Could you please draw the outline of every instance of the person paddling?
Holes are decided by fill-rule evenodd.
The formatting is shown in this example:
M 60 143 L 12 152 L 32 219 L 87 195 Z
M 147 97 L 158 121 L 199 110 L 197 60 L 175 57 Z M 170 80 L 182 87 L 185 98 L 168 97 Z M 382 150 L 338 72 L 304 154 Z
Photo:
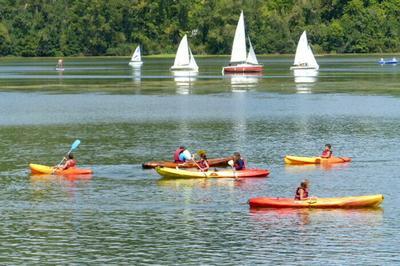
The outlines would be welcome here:
M 297 188 L 295 196 L 295 200 L 304 200 L 308 199 L 309 195 L 309 182 L 306 178 L 303 182 L 301 182 L 300 186 Z
M 174 153 L 174 162 L 177 163 L 183 163 L 187 161 L 192 159 L 192 155 L 191 154 L 184 146 L 180 146 Z
M 200 157 L 200 161 L 196 162 L 198 163 L 195 162 L 201 172 L 205 172 L 208 171 L 209 167 L 209 165 L 207 159 L 206 152 L 202 150 L 200 151 L 198 151 L 198 153 Z
M 233 156 L 233 168 L 236 170 L 245 170 L 246 168 L 245 163 L 239 152 L 235 152 Z
M 331 146 L 330 144 L 326 144 L 325 147 L 324 151 L 322 153 L 321 158 L 328 158 L 332 157 L 332 151 Z
M 67 158 L 63 158 L 66 160 L 64 164 L 65 165 L 60 166 L 59 168 L 63 170 L 65 170 L 71 168 L 76 167 L 77 162 L 76 161 L 74 158 L 73 154 L 71 153 L 69 153 Z

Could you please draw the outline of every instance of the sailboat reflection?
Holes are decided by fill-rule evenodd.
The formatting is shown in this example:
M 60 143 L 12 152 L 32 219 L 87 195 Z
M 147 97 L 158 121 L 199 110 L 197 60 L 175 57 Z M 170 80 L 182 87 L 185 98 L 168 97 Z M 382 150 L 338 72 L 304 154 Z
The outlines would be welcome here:
M 139 66 L 134 65 L 136 66 L 132 66 L 132 80 L 133 80 L 135 84 L 140 84 L 141 82 L 141 68 L 140 64 Z
M 176 85 L 176 93 L 179 94 L 190 94 L 193 87 L 194 83 L 197 79 L 198 72 L 192 71 L 172 71 Z
M 256 87 L 258 83 L 260 78 L 262 77 L 262 73 L 241 73 L 229 74 L 225 73 L 224 75 L 230 78 L 231 88 L 232 92 L 245 92 L 252 89 Z
M 294 71 L 293 69 L 294 78 L 295 84 L 296 82 L 296 87 L 297 93 L 310 93 L 312 92 L 312 88 L 317 80 L 318 74 L 318 70 L 312 69 L 295 69 Z

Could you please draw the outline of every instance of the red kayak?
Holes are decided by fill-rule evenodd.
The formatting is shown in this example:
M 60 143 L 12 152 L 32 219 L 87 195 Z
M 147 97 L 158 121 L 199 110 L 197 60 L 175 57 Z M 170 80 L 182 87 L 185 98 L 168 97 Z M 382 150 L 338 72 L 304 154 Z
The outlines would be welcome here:
M 178 163 L 166 161 L 150 161 L 152 162 L 147 162 L 142 164 L 143 169 L 149 169 L 159 167 L 165 167 L 174 168 L 178 166 L 180 168 L 197 168 L 196 164 L 192 161 L 190 161 L 183 163 Z M 226 157 L 222 158 L 219 158 L 207 159 L 207 161 L 210 167 L 227 167 L 228 165 L 228 161 L 233 159 L 233 157 Z

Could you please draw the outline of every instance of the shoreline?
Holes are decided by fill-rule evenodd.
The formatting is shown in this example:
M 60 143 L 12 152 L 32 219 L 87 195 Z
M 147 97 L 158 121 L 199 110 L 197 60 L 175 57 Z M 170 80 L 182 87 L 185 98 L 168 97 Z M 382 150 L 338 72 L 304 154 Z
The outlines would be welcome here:
M 14 59 L 47 59 L 70 58 L 79 59 L 92 58 L 119 58 L 124 59 L 128 58 L 129 59 L 132 55 L 120 56 L 109 56 L 105 55 L 97 56 L 85 56 L 79 55 L 81 56 L 65 56 L 43 57 L 34 57 L 12 56 L 0 56 L 0 60 Z M 400 51 L 395 53 L 354 53 L 350 54 L 346 53 L 338 54 L 329 53 L 323 54 L 315 54 L 315 57 L 341 57 L 364 56 L 377 56 L 381 57 L 390 56 L 400 56 Z M 175 54 L 155 54 L 153 55 L 142 55 L 142 58 L 175 58 Z M 197 58 L 212 58 L 219 57 L 223 58 L 231 56 L 228 54 L 219 55 L 207 54 L 198 54 L 200 55 L 193 54 Z M 295 56 L 295 54 L 257 54 L 258 57 L 291 57 Z

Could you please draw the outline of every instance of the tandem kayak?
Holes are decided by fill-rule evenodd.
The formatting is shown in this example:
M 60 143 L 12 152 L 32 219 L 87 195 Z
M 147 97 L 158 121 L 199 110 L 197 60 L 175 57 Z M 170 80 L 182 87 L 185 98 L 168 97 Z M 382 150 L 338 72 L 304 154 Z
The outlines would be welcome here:
M 234 170 L 220 170 L 218 171 L 210 170 L 206 172 L 194 171 L 179 169 L 163 167 L 156 167 L 155 169 L 162 177 L 167 178 L 249 178 L 266 177 L 270 174 L 268 170 L 260 169 L 251 169 L 232 171 Z
M 147 169 L 149 169 L 159 167 L 165 167 L 174 168 L 178 166 L 180 168 L 195 168 L 197 167 L 195 163 L 193 161 L 189 161 L 184 163 L 177 163 L 169 161 L 150 161 L 152 162 L 147 162 L 142 164 L 142 168 Z M 222 158 L 219 158 L 207 159 L 207 161 L 210 167 L 227 167 L 228 165 L 228 161 L 233 159 L 233 157 L 226 157 Z
M 348 197 L 328 198 L 312 198 L 305 200 L 295 200 L 291 198 L 274 198 L 264 197 L 252 198 L 248 201 L 251 208 L 353 208 L 374 207 L 378 207 L 382 202 L 384 198 L 382 194 L 377 195 L 357 196 Z
M 290 156 L 285 156 L 284 160 L 286 164 L 329 164 L 342 163 L 351 162 L 352 159 L 349 157 L 332 157 L 328 158 L 314 157 L 310 157 Z
M 29 164 L 30 169 L 32 174 L 46 174 L 65 175 L 78 175 L 91 174 L 94 172 L 90 169 L 85 169 L 77 168 L 75 167 L 64 170 L 59 169 L 55 170 L 55 168 L 51 166 L 48 166 L 36 164 Z

